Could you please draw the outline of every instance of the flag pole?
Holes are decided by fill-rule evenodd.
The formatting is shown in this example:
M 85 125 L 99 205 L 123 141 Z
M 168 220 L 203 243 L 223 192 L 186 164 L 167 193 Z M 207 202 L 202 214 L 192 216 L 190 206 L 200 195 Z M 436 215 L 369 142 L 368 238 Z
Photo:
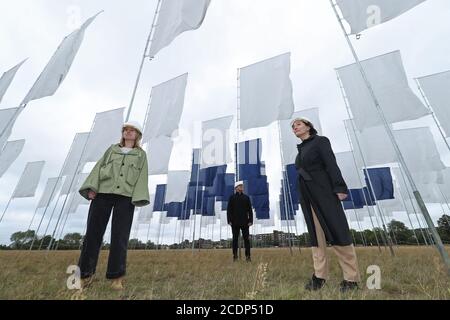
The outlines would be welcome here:
M 289 180 L 289 176 L 286 171 L 287 190 L 287 193 L 288 199 L 294 213 L 294 205 L 291 190 L 291 185 Z M 281 135 L 281 131 L 279 132 L 280 146 L 280 151 L 282 155 L 282 168 L 284 165 L 284 154 L 281 147 L 282 140 Z M 298 233 L 297 224 L 295 217 L 294 215 L 294 223 L 296 232 Z M 300 244 L 299 246 L 299 251 L 301 251 Z M 278 121 L 278 125 L 280 125 L 280 121 Z
M 152 211 L 152 216 L 148 222 L 148 227 L 146 237 L 146 241 L 144 249 L 145 252 L 147 249 L 149 240 L 151 227 L 151 221 L 153 218 L 153 213 Z M 151 205 L 153 205 L 152 203 Z
M 240 129 L 241 131 L 240 124 L 240 72 L 240 68 L 237 68 L 237 91 L 236 118 L 236 148 L 235 152 L 236 160 L 236 169 L 235 180 L 236 182 L 240 181 L 240 170 L 239 166 L 240 154 Z M 241 257 L 241 233 L 239 230 L 238 237 L 238 254 L 239 260 Z M 235 193 L 235 189 L 234 188 L 233 193 L 234 194 Z
M 199 235 L 198 249 L 200 253 L 201 247 L 201 235 L 202 227 L 203 213 L 204 199 L 205 195 L 205 191 L 203 189 L 202 191 L 202 197 L 200 207 L 200 211 L 201 213 L 200 218 Z M 201 153 L 202 155 L 202 152 Z M 200 169 L 200 166 L 199 167 Z
M 350 128 L 348 128 L 344 120 L 344 125 L 347 134 L 347 138 L 352 149 L 354 151 L 355 147 L 359 152 L 359 154 L 363 163 L 364 170 L 367 172 L 367 165 L 359 140 L 356 129 L 353 122 L 350 110 L 350 108 L 347 96 L 345 92 L 343 84 L 340 78 L 338 73 L 336 71 L 337 80 L 339 84 L 343 100 L 346 107 L 346 111 L 349 118 L 349 122 L 351 129 L 355 136 L 356 146 L 354 146 L 351 140 L 350 131 L 349 133 Z M 390 239 L 387 232 L 384 222 L 381 215 L 381 211 L 378 210 L 380 217 L 382 221 L 382 231 L 380 231 L 380 235 L 384 244 L 385 249 L 388 244 L 392 255 L 394 255 Z M 370 210 L 369 202 L 363 189 L 362 194 L 364 198 L 372 225 L 374 227 Z M 364 186 L 364 181 L 362 176 L 360 174 L 354 152 L 352 153 L 355 166 L 360 181 Z M 373 189 L 371 178 L 369 174 L 368 179 L 371 190 L 375 190 Z M 376 210 L 374 208 L 375 218 L 379 227 L 381 229 L 379 221 L 376 214 Z M 374 234 L 377 239 L 376 232 L 374 228 Z M 375 204 L 378 209 L 378 203 L 376 202 Z
M 279 145 L 281 160 L 281 166 L 283 177 L 283 185 L 282 185 L 284 193 L 284 200 L 285 206 L 286 218 L 288 233 L 288 243 L 291 256 L 293 255 L 292 246 L 290 235 L 290 225 L 289 220 L 290 208 L 287 197 L 288 197 L 287 193 L 287 189 L 290 188 L 289 183 L 289 181 L 287 177 L 287 172 L 285 172 L 284 167 L 284 155 L 282 145 L 282 141 L 281 128 L 280 121 L 277 121 L 278 135 L 279 141 Z M 294 208 L 292 207 L 292 212 Z
M 345 122 L 344 121 L 344 126 L 346 130 L 347 138 L 351 147 L 351 151 L 353 160 L 355 166 L 355 170 L 358 176 L 359 181 L 362 182 L 362 178 L 358 169 L 358 167 L 355 155 L 353 150 L 353 146 L 350 137 L 348 130 L 349 130 L 345 124 Z M 380 253 L 381 253 L 381 248 L 373 220 L 370 210 L 369 206 L 367 206 L 366 205 L 369 216 L 373 230 L 376 242 Z M 354 205 L 353 198 L 350 192 L 350 197 Z M 364 199 L 365 195 L 363 191 L 363 193 Z M 366 203 L 368 202 L 365 198 Z
M 432 245 L 432 241 L 431 240 L 428 232 L 426 233 L 427 237 L 425 237 L 424 229 L 425 231 L 426 229 L 422 227 L 422 223 L 421 222 L 415 206 L 413 200 L 410 196 L 410 191 L 403 171 L 399 166 L 399 171 L 404 185 L 406 190 L 405 191 L 408 196 L 409 199 L 417 220 L 423 239 L 424 237 L 424 242 L 428 247 L 428 241 L 430 245 Z
M 5 215 L 10 204 L 12 200 L 13 195 L 12 195 L 9 200 L 3 212 L 1 217 L 0 218 L 0 223 L 2 222 L 3 218 Z
M 46 206 L 37 229 L 35 233 L 35 237 L 34 237 L 31 245 L 30 246 L 30 252 L 32 249 L 32 247 L 35 241 L 41 225 L 46 214 L 52 198 L 55 192 L 59 182 L 63 177 L 63 171 L 67 162 L 68 158 L 69 155 L 72 150 L 73 146 L 74 141 L 75 143 L 76 136 L 75 136 L 72 142 L 72 144 L 67 154 L 62 167 L 58 176 L 57 181 L 56 181 Z M 57 206 L 57 202 L 59 201 L 59 196 L 58 198 L 55 207 Z M 31 228 L 31 224 L 30 222 L 30 226 Z
M 415 228 L 413 224 L 406 205 L 406 201 L 405 201 L 403 196 L 400 191 L 397 184 L 395 183 L 393 183 L 395 191 L 394 192 L 398 193 L 399 196 L 403 204 L 403 206 L 405 209 L 406 214 L 410 223 L 413 233 L 413 234 L 416 239 L 417 245 L 420 246 L 419 238 L 418 237 L 416 233 Z M 426 244 L 426 240 L 422 230 L 422 235 L 424 238 Z
M 364 156 L 362 150 L 356 131 L 353 121 L 350 119 L 351 126 L 353 131 L 355 135 L 357 147 L 360 153 L 361 158 L 363 162 L 363 169 L 371 190 L 369 190 L 369 199 L 365 196 L 364 189 L 362 193 L 366 203 L 369 207 L 369 202 L 371 199 L 370 193 L 373 193 L 375 189 L 374 188 L 372 183 L 372 179 L 369 173 L 367 164 Z M 392 240 L 388 231 L 384 220 L 382 211 L 379 206 L 378 201 L 375 195 L 373 195 L 375 199 L 375 205 L 377 208 L 378 214 L 380 218 L 382 227 L 384 232 L 385 241 L 389 247 L 391 255 L 395 257 L 395 253 L 393 249 L 393 244 Z M 350 111 L 347 105 L 347 112 L 349 117 L 351 117 Z M 363 177 L 360 177 L 361 182 Z
M 372 87 L 368 79 L 365 71 L 353 45 L 346 31 L 342 21 L 336 8 L 337 4 L 330 0 L 330 3 L 343 32 L 348 44 L 362 75 L 380 117 L 381 117 L 382 121 L 394 148 L 397 154 L 398 159 L 407 176 L 413 190 L 413 193 L 421 211 L 426 221 L 434 239 L 436 247 L 439 252 L 447 270 L 448 275 L 450 275 L 450 259 L 430 215 L 421 195 L 417 188 L 413 178 L 408 168 L 389 124 L 383 112 Z
M 192 243 L 192 254 L 194 254 L 195 244 L 196 221 L 197 220 L 196 215 L 197 217 L 197 209 L 199 181 L 200 169 L 201 163 L 200 156 L 201 158 L 202 149 L 197 149 L 199 150 L 198 157 L 198 162 L 196 182 L 194 209 L 193 214 L 194 220 Z M 193 162 L 195 165 L 195 152 L 193 155 Z M 202 194 L 202 200 L 203 198 L 203 192 Z M 201 229 L 201 224 L 200 227 Z
M 63 202 L 59 216 L 54 230 L 48 247 L 47 250 L 50 250 L 52 244 L 53 236 L 55 235 L 56 229 L 59 223 L 61 216 L 62 215 L 68 198 L 71 192 L 72 187 L 75 179 L 79 178 L 79 174 L 82 169 L 80 166 L 83 157 L 87 147 L 91 134 L 95 124 L 95 117 L 94 120 L 92 124 L 87 138 L 82 150 L 80 157 L 79 157 L 75 172 L 73 178 L 72 178 L 70 183 L 68 192 Z M 50 218 L 49 224 L 51 223 L 51 219 Z M 70 210 L 70 206 L 69 209 L 67 210 Z M 45 238 L 45 233 L 44 236 Z
M 133 90 L 132 95 L 127 114 L 126 119 L 126 121 L 129 121 L 129 119 L 134 102 L 136 94 L 138 88 L 146 58 L 150 58 L 150 62 L 154 57 L 149 56 L 147 53 L 151 43 L 153 39 L 154 31 L 156 26 L 156 22 L 161 5 L 162 0 L 158 0 L 157 6 L 156 7 L 150 32 L 148 38 L 147 38 L 145 47 L 143 55 L 141 60 L 140 65 L 135 83 Z

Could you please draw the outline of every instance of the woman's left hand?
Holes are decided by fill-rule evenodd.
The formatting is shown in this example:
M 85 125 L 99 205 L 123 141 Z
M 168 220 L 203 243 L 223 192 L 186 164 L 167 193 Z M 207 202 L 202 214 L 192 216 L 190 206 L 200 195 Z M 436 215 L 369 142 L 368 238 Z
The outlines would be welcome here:
M 337 195 L 340 201 L 341 201 L 345 200 L 348 196 L 347 194 L 343 193 L 337 193 Z

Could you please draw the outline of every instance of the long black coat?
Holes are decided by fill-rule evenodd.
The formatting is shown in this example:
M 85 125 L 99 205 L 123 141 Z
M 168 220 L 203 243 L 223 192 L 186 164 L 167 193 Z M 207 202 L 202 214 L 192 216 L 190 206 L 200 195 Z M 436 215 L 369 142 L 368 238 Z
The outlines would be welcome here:
M 234 195 L 230 196 L 228 203 L 227 210 L 227 217 L 228 223 L 235 227 L 241 227 L 248 226 L 249 223 L 253 223 L 253 212 L 250 197 L 244 194 L 235 193 Z
M 319 222 L 324 232 L 327 242 L 332 245 L 341 246 L 352 245 L 352 240 L 351 235 L 346 217 L 341 203 L 336 194 L 337 193 L 348 193 L 348 189 L 336 161 L 329 139 L 323 136 L 313 135 L 297 146 L 299 152 L 296 158 L 295 164 L 298 172 L 299 182 L 300 203 L 311 239 L 311 245 L 315 247 L 318 246 L 314 223 L 312 215 L 311 206 L 313 207 Z

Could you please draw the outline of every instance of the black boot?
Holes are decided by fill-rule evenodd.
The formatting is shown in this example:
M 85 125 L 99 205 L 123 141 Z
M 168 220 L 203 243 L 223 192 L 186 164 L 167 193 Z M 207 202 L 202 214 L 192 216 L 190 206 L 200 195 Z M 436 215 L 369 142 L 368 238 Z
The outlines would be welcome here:
M 341 293 L 345 293 L 350 291 L 357 290 L 358 288 L 358 284 L 359 283 L 345 280 L 343 280 L 340 285 L 340 291 Z
M 246 262 L 251 262 L 251 257 L 249 256 L 246 257 Z
M 237 262 L 238 261 L 238 257 L 237 256 L 233 256 L 233 262 Z
M 321 289 L 325 284 L 326 280 L 325 279 L 317 278 L 313 273 L 312 279 L 305 285 L 305 289 L 309 291 L 316 291 Z

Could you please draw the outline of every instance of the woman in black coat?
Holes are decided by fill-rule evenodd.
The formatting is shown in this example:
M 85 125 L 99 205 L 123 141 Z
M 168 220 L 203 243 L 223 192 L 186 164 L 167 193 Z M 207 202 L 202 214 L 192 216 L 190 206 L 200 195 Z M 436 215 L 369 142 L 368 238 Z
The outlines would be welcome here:
M 345 278 L 340 285 L 341 291 L 346 291 L 357 288 L 360 277 L 355 250 L 353 246 L 348 223 L 342 206 L 341 201 L 347 198 L 348 190 L 339 168 L 328 138 L 318 135 L 311 121 L 305 118 L 297 118 L 292 123 L 292 128 L 295 135 L 303 141 L 298 146 L 298 153 L 295 164 L 298 172 L 299 184 L 300 202 L 310 237 L 313 254 L 314 272 L 312 279 L 306 285 L 306 290 L 317 290 L 323 287 L 328 277 L 327 243 L 331 244 L 337 256 Z

